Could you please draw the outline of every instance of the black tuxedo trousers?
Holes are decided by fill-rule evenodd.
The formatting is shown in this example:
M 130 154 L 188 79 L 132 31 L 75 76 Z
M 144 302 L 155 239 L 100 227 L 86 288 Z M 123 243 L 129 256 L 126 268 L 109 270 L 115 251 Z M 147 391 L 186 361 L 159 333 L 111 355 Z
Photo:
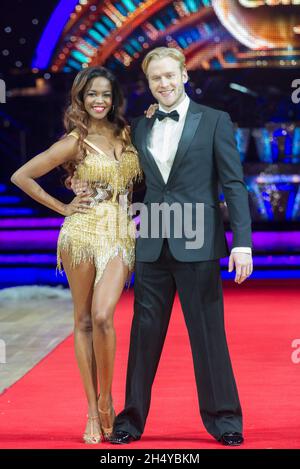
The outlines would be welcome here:
M 115 422 L 115 430 L 126 431 L 138 439 L 143 432 L 150 405 L 152 386 L 165 340 L 176 290 L 178 293 L 188 331 L 192 352 L 200 412 L 204 424 L 208 432 L 218 440 L 223 433 L 233 431 L 242 432 L 242 415 L 236 386 L 230 360 L 224 328 L 223 299 L 219 260 L 213 260 L 198 262 L 180 262 L 173 257 L 169 249 L 168 241 L 164 240 L 160 258 L 155 262 L 136 262 L 134 318 L 132 325 L 126 387 L 126 399 L 125 408 L 118 416 Z M 182 409 L 176 409 L 180 416 L 184 416 L 189 404 L 188 400 Z M 185 389 L 185 383 L 180 383 L 180 388 Z M 164 405 L 169 406 L 167 401 Z

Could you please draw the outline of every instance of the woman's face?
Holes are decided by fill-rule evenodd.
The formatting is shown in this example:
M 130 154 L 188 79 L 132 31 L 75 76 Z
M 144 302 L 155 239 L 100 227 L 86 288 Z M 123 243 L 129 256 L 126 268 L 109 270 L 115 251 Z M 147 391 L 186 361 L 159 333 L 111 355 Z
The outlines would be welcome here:
M 86 110 L 90 117 L 97 120 L 104 119 L 112 108 L 112 89 L 111 84 L 109 80 L 103 77 L 96 77 L 88 83 L 84 92 L 84 106 Z

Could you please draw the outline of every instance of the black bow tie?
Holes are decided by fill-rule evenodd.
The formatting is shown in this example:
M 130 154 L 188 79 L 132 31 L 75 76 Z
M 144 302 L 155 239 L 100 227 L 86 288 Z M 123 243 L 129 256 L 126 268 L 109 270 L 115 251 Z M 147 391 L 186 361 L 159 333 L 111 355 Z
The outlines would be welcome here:
M 155 115 L 155 117 L 159 119 L 159 121 L 161 121 L 166 118 L 168 117 L 174 120 L 175 121 L 179 121 L 179 113 L 175 110 L 169 113 L 166 113 L 160 110 L 156 110 Z

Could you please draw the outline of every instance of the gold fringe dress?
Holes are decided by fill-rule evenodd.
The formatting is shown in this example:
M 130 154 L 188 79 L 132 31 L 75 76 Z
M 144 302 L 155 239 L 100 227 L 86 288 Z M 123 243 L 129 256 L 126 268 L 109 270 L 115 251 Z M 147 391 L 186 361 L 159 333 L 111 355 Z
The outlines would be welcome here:
M 94 144 L 85 139 L 86 157 L 76 166 L 75 177 L 81 181 L 88 182 L 89 188 L 93 189 L 92 202 L 87 213 L 75 213 L 70 216 L 66 217 L 59 233 L 57 249 L 57 269 L 62 272 L 61 251 L 67 252 L 71 258 L 73 268 L 83 262 L 90 262 L 94 264 L 96 269 L 95 284 L 100 280 L 107 264 L 114 257 L 119 256 L 128 267 L 130 273 L 133 269 L 135 258 L 135 224 L 128 212 L 128 197 L 129 189 L 134 180 L 141 179 L 142 173 L 139 163 L 137 151 L 133 145 L 128 145 L 123 151 L 118 161 L 110 157 Z M 72 131 L 69 135 L 79 138 L 77 131 Z

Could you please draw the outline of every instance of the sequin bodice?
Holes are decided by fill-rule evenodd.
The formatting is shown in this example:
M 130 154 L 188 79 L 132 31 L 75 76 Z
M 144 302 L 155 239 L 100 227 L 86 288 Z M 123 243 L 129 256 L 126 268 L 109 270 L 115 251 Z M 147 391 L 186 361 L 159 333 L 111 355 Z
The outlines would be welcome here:
M 116 200 L 118 195 L 122 194 L 126 194 L 130 183 L 141 176 L 141 169 L 139 163 L 137 151 L 133 145 L 128 145 L 122 152 L 119 160 L 112 158 L 91 142 L 85 140 L 86 144 L 86 156 L 77 166 L 75 176 L 80 180 L 88 182 L 89 186 L 94 190 L 94 197 L 99 202 L 105 195 L 106 190 L 108 197 L 112 196 L 112 200 Z M 73 131 L 70 135 L 78 136 Z

